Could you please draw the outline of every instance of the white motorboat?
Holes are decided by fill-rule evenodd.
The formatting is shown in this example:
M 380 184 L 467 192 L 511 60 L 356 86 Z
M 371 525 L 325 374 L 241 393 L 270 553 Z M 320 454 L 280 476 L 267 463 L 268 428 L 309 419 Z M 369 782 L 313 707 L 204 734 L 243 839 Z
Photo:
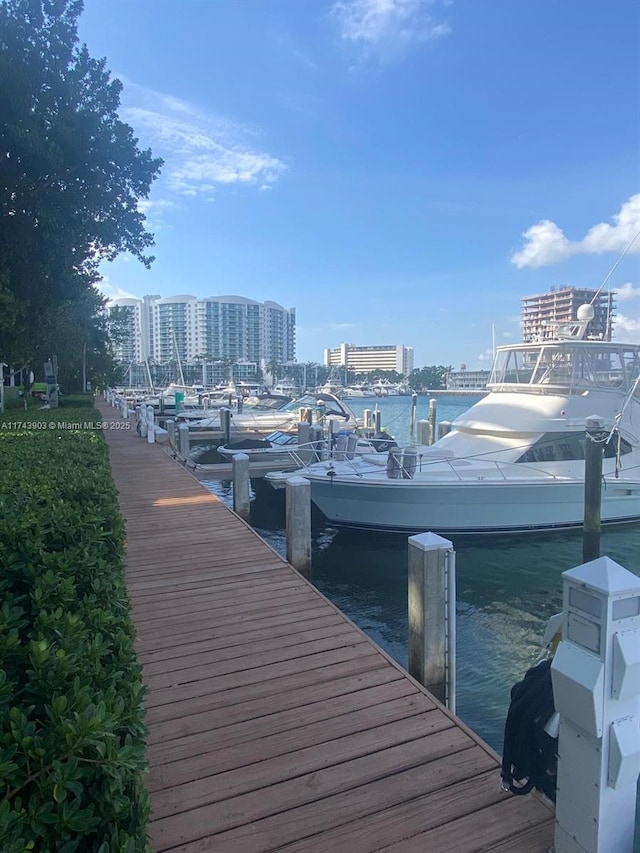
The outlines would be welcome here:
M 591 313 L 582 305 L 575 328 L 558 328 L 555 340 L 499 347 L 488 387 L 489 393 L 455 421 L 450 432 L 431 447 L 419 446 L 379 456 L 367 455 L 345 462 L 327 461 L 311 465 L 298 472 L 310 480 L 312 500 L 332 523 L 348 527 L 407 532 L 432 531 L 444 534 L 514 532 L 582 526 L 584 513 L 586 419 L 595 414 L 604 420 L 602 439 L 604 451 L 601 517 L 604 524 L 640 520 L 640 345 L 583 338 Z
M 357 418 L 348 406 L 331 394 L 309 394 L 292 401 L 287 398 L 260 397 L 254 405 L 245 404 L 241 411 L 231 410 L 231 435 L 234 440 L 247 437 L 265 436 L 274 431 L 292 432 L 297 431 L 297 426 L 303 416 L 302 410 L 311 410 L 313 422 L 327 427 L 330 420 L 335 421 L 338 430 L 355 430 L 358 426 Z M 218 431 L 222 430 L 220 412 L 216 411 L 211 415 L 195 419 L 186 417 L 190 429 L 196 431 Z
M 299 444 L 297 433 L 291 432 L 275 431 L 264 438 L 242 439 L 217 448 L 217 452 L 227 461 L 231 461 L 236 453 L 247 454 L 250 462 L 265 462 L 274 463 L 274 467 L 284 461 L 295 461 L 302 467 L 305 447 L 310 451 L 308 455 L 313 455 L 336 459 L 344 459 L 347 455 L 346 442 L 340 442 L 340 437 L 354 435 L 352 456 L 382 452 L 386 452 L 390 446 L 397 446 L 395 440 L 386 434 L 370 438 L 358 437 L 355 433 L 344 430 L 337 436 L 334 451 L 327 450 L 327 440 L 320 441 L 321 447 L 317 447 L 317 442 L 310 442 L 302 448 Z

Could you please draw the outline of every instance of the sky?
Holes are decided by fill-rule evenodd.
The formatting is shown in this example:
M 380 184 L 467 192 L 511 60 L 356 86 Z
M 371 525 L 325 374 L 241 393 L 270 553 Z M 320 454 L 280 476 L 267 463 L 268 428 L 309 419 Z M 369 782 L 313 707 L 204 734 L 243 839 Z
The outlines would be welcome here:
M 640 2 L 633 0 L 276 0 L 85 0 L 79 36 L 124 84 L 120 114 L 144 146 L 165 159 L 162 174 L 141 206 L 156 242 L 151 271 L 126 254 L 103 268 L 106 296 L 237 295 L 297 308 L 297 360 L 322 361 L 324 347 L 402 344 L 414 348 L 415 366 L 441 364 L 476 369 L 490 366 L 492 345 L 520 340 L 521 298 L 564 286 L 599 287 L 617 262 L 607 284 L 619 294 L 615 338 L 640 341 L 640 235 L 620 261 L 640 227 Z

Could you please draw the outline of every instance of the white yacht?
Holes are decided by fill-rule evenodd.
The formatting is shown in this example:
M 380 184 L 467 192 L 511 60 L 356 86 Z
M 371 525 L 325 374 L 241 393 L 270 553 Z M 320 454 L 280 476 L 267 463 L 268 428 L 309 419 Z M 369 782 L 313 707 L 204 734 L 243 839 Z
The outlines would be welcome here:
M 256 399 L 255 405 L 245 404 L 241 411 L 234 408 L 231 412 L 231 436 L 235 439 L 264 436 L 274 431 L 295 432 L 300 421 L 303 417 L 301 410 L 311 410 L 314 423 L 326 426 L 330 420 L 334 420 L 339 430 L 355 430 L 358 426 L 357 418 L 348 406 L 331 394 L 309 394 L 292 401 L 286 397 L 264 397 Z M 221 430 L 221 419 L 219 411 L 214 411 L 211 415 L 197 418 L 189 418 L 187 412 L 183 417 L 190 429 L 196 431 L 209 430 L 216 431 Z
M 588 306 L 581 306 L 575 326 L 557 328 L 553 340 L 499 347 L 488 386 L 489 393 L 455 421 L 450 432 L 432 446 L 420 446 L 378 455 L 367 455 L 345 462 L 319 462 L 298 472 L 310 480 L 312 500 L 332 523 L 348 527 L 410 532 L 431 531 L 444 534 L 516 532 L 581 526 L 584 518 L 585 434 L 586 419 L 595 414 L 604 420 L 602 439 L 604 453 L 601 516 L 603 523 L 640 521 L 640 345 L 588 339 L 584 334 L 594 311 Z

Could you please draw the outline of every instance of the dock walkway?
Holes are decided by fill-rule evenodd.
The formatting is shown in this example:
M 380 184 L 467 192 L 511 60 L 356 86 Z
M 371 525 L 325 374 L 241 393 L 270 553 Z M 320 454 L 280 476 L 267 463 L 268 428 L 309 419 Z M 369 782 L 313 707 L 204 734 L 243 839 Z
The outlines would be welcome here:
M 552 844 L 553 816 L 545 804 L 533 797 L 512 797 L 499 790 L 499 760 L 493 751 L 442 706 L 223 504 L 157 445 L 149 445 L 132 430 L 106 429 L 105 433 L 127 532 L 127 579 L 147 693 L 149 787 L 152 802 L 151 843 L 155 851 L 231 853 L 374 853 L 452 852 L 545 853 Z M 121 421 L 117 411 L 98 400 L 105 421 Z

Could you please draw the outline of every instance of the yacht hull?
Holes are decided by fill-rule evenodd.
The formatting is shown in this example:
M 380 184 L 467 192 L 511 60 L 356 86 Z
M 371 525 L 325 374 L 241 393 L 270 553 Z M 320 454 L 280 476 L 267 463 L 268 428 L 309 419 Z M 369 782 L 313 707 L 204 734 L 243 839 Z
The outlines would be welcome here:
M 551 480 L 538 482 L 480 481 L 473 483 L 408 483 L 402 480 L 382 482 L 326 480 L 311 477 L 311 499 L 329 520 L 339 526 L 383 531 L 412 533 L 430 531 L 442 534 L 477 534 L 530 531 L 579 527 L 584 523 L 584 483 L 577 480 Z M 601 515 L 603 523 L 620 523 L 640 520 L 640 480 L 607 479 L 603 486 Z

